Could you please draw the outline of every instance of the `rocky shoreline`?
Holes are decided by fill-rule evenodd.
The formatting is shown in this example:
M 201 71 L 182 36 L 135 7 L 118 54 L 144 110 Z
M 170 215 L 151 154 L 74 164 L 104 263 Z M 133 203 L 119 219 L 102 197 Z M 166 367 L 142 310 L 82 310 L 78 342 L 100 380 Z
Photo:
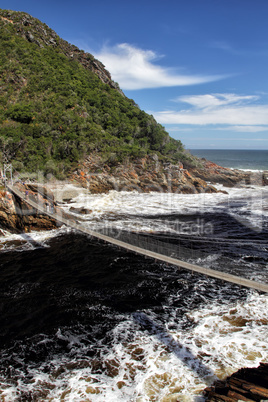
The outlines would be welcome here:
M 59 203 L 69 201 L 80 192 L 88 192 L 92 194 L 106 193 L 112 190 L 120 191 L 157 192 L 168 192 L 188 194 L 205 193 L 215 193 L 219 191 L 212 185 L 220 183 L 226 188 L 235 186 L 239 187 L 250 184 L 263 186 L 268 185 L 268 176 L 264 173 L 256 173 L 224 168 L 206 160 L 200 160 L 199 168 L 191 168 L 185 169 L 182 164 L 175 165 L 161 162 L 156 154 L 131 161 L 127 160 L 122 164 L 113 166 L 104 163 L 97 154 L 91 156 L 74 171 L 68 182 L 56 182 L 54 186 L 50 182 L 45 185 L 35 183 L 25 184 L 21 182 L 16 183 L 20 191 L 27 194 L 34 201 L 38 200 L 45 208 L 48 203 L 56 210 Z M 32 209 L 26 202 L 22 201 L 2 188 L 0 192 L 0 230 L 6 230 L 12 233 L 28 232 L 34 230 L 50 230 L 58 227 L 57 221 Z M 67 190 L 70 183 L 77 191 Z
M 26 201 L 22 200 L 7 190 L 5 189 L 0 191 L 0 235 L 1 231 L 7 231 L 11 233 L 22 233 L 34 231 L 49 230 L 55 229 L 59 226 L 56 220 L 44 214 L 39 213 L 39 212 L 31 207 Z M 16 187 L 24 194 L 27 200 L 28 198 L 40 204 L 44 208 L 53 208 L 56 212 L 58 207 L 55 202 L 53 194 L 45 186 L 34 184 L 30 184 L 16 183 Z
M 161 192 L 193 193 L 208 192 L 218 192 L 215 188 L 204 180 L 193 175 L 186 169 L 184 169 L 181 163 L 174 165 L 170 163 L 164 163 L 158 159 L 158 155 L 147 155 L 146 157 L 133 160 L 126 159 L 122 164 L 106 164 L 98 154 L 91 154 L 83 163 L 79 165 L 77 170 L 73 172 L 71 179 L 84 187 L 89 189 L 91 193 L 105 193 L 111 190 L 124 191 L 136 191 L 148 193 L 152 191 Z
M 82 186 L 89 189 L 91 193 L 99 193 L 106 192 L 113 189 L 120 191 L 130 191 L 135 190 L 143 192 L 157 191 L 162 192 L 187 193 L 213 193 L 217 191 L 213 184 L 222 184 L 227 187 L 239 186 L 247 184 L 258 185 L 268 185 L 268 175 L 264 173 L 256 173 L 230 169 L 219 166 L 215 163 L 200 158 L 198 167 L 184 166 L 180 163 L 176 165 L 160 161 L 157 155 L 151 155 L 132 161 L 126 160 L 123 164 L 112 166 L 104 163 L 99 156 L 93 154 L 82 164 L 78 168 L 72 175 L 72 179 L 77 182 Z
M 251 185 L 268 186 L 268 171 L 261 172 L 253 171 L 245 171 L 237 169 L 233 169 L 222 167 L 213 162 L 211 162 L 203 158 L 201 160 L 202 166 L 198 168 L 194 168 L 190 169 L 191 174 L 194 176 L 204 180 L 213 184 L 222 184 L 226 187 L 240 186 L 245 185 Z
M 260 363 L 259 367 L 255 368 L 242 368 L 223 381 L 217 381 L 212 386 L 205 389 L 204 392 L 205 400 L 213 402 L 227 402 L 250 401 L 261 401 L 268 400 L 268 363 Z

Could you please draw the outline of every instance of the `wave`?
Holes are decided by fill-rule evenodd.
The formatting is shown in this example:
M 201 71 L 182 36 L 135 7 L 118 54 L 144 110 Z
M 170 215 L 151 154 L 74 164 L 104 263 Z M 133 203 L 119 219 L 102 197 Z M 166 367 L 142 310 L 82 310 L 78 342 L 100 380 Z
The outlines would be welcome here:
M 158 315 L 149 310 L 139 311 L 119 317 L 119 323 L 107 333 L 106 337 L 94 342 L 89 342 L 97 328 L 89 335 L 83 328 L 73 329 L 59 329 L 53 337 L 40 334 L 37 339 L 31 339 L 32 347 L 44 353 L 50 352 L 50 357 L 40 365 L 28 364 L 27 369 L 22 367 L 23 345 L 21 345 L 21 354 L 15 355 L 11 352 L 13 363 L 17 360 L 13 373 L 13 384 L 1 378 L 3 402 L 11 402 L 25 396 L 44 400 L 63 401 L 93 400 L 98 401 L 127 401 L 173 401 L 177 398 L 191 401 L 201 397 L 202 390 L 216 379 L 224 378 L 242 367 L 256 367 L 262 361 L 266 361 L 268 357 L 266 341 L 266 329 L 268 321 L 268 298 L 252 292 L 245 301 L 228 302 L 208 304 L 188 312 L 185 317 L 192 324 L 190 328 L 183 329 L 183 320 L 176 319 L 176 294 L 172 295 L 171 303 L 162 306 L 166 312 L 160 321 Z M 58 344 L 65 345 L 66 352 L 62 354 L 56 352 Z M 198 286 L 206 286 L 198 281 Z M 107 337 L 112 341 L 107 344 Z M 51 355 L 52 348 L 56 351 Z

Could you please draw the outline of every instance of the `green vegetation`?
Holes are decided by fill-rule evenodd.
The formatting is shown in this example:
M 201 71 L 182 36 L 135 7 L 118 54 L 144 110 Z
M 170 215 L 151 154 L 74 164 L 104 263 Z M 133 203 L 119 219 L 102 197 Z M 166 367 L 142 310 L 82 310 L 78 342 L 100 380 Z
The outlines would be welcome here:
M 44 24 L 24 13 L 0 10 L 0 32 L 0 163 L 4 159 L 12 159 L 17 170 L 35 172 L 39 170 L 64 178 L 68 173 L 73 168 L 91 152 L 98 152 L 110 165 L 122 162 L 127 156 L 131 158 L 141 157 L 149 153 L 157 153 L 161 159 L 175 162 L 187 158 L 181 142 L 170 138 L 165 129 L 136 105 L 133 100 L 126 98 L 115 83 L 104 83 L 97 74 L 90 70 L 95 60 L 93 56 L 82 51 L 62 40 Z M 13 24 L 5 19 L 13 19 Z

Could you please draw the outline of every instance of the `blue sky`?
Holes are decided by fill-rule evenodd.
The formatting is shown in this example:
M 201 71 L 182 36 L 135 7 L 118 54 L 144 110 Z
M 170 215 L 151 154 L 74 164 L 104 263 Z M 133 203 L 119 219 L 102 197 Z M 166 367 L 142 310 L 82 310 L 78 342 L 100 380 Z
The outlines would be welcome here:
M 140 108 L 153 115 L 159 123 L 163 124 L 172 137 L 180 139 L 187 149 L 268 149 L 268 0 L 135 0 L 62 1 L 57 0 L 41 2 L 30 0 L 1 0 L 0 8 L 27 12 L 44 22 L 57 32 L 62 38 L 84 50 L 89 52 L 102 61 L 128 97 L 133 98 Z

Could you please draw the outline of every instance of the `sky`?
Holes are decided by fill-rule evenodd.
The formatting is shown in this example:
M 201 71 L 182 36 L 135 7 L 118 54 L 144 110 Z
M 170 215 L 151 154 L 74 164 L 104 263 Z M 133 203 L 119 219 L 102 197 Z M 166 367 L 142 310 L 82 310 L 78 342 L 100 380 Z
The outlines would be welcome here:
M 164 126 L 172 137 L 181 140 L 187 149 L 268 149 L 268 0 L 98 0 L 93 1 L 47 0 L 43 2 L 34 0 L 0 0 L 0 8 L 26 12 L 40 20 L 56 31 L 59 36 L 83 50 L 91 53 L 104 64 L 127 97 L 134 99 L 141 109 L 154 116 L 157 121 Z

